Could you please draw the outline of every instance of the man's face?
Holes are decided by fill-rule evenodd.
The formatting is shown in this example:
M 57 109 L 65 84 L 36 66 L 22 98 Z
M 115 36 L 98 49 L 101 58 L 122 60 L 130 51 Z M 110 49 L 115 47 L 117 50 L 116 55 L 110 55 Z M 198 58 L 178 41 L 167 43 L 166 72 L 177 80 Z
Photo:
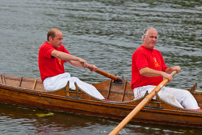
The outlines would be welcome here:
M 144 36 L 143 41 L 143 46 L 148 49 L 153 49 L 155 46 L 157 42 L 158 34 L 156 30 L 152 29 L 148 30 L 148 35 L 146 36 Z
M 49 36 L 49 41 L 51 45 L 55 48 L 59 48 L 63 41 L 61 40 L 63 40 L 63 36 L 62 32 L 58 31 L 56 31 L 55 36 L 54 38 L 50 37 Z

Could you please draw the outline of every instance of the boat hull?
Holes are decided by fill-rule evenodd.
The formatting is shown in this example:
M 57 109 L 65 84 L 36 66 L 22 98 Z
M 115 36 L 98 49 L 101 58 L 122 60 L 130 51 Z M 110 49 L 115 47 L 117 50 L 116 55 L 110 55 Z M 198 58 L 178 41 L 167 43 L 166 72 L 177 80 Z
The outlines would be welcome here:
M 38 108 L 48 110 L 61 111 L 65 112 L 81 114 L 108 118 L 121 120 L 127 116 L 141 101 L 143 99 L 130 100 L 133 96 L 132 92 L 127 92 L 129 88 L 123 92 L 117 89 L 123 88 L 127 88 L 126 84 L 116 84 L 109 81 L 104 82 L 100 83 L 94 85 L 104 96 L 109 98 L 111 101 L 100 100 L 90 96 L 86 93 L 80 90 L 71 90 L 64 88 L 55 92 L 48 92 L 41 89 L 41 90 L 22 87 L 9 85 L 1 83 L 0 86 L 0 102 L 23 106 Z M 150 101 L 130 122 L 142 122 L 159 124 L 172 125 L 193 127 L 202 128 L 202 114 L 200 111 L 196 111 L 178 108 L 167 103 L 158 97 L 157 100 Z M 197 94 L 197 99 L 201 99 L 201 94 Z M 116 101 L 114 97 L 118 97 Z M 38 82 L 38 85 L 43 84 Z M 121 101 L 124 99 L 126 101 Z

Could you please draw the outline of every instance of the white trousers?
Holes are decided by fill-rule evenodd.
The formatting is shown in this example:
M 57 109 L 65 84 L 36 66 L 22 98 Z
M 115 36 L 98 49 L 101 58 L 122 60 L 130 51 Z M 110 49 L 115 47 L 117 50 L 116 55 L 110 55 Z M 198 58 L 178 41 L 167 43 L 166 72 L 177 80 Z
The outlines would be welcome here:
M 64 74 L 60 74 L 56 76 L 46 78 L 43 82 L 44 88 L 48 91 L 54 91 L 62 88 L 66 86 L 68 81 L 69 81 L 69 88 L 74 89 L 75 89 L 75 87 L 74 83 L 76 82 L 79 88 L 84 91 L 90 95 L 99 99 L 105 99 L 97 89 L 92 85 L 84 82 L 75 77 L 70 77 L 72 76 L 68 73 L 62 73 Z
M 200 109 L 200 108 L 197 103 L 197 102 L 193 96 L 189 91 L 180 89 L 171 88 L 167 87 L 163 87 L 158 93 L 159 97 L 164 100 L 173 105 L 181 108 L 192 109 Z M 144 96 L 147 90 L 148 90 L 149 94 L 156 86 L 150 85 L 146 85 L 148 86 L 137 87 L 139 88 L 134 88 L 134 95 L 135 99 L 138 98 L 140 98 Z M 156 97 L 152 98 L 155 99 L 156 99 Z

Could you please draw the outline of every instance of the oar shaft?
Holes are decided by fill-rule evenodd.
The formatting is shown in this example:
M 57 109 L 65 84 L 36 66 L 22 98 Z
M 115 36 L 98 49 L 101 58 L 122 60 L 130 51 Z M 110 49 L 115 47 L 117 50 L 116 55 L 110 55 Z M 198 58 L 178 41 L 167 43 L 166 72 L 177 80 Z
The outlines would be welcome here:
M 127 115 L 128 116 L 124 118 L 121 122 L 122 123 L 118 123 L 120 124 L 110 132 L 109 135 L 114 135 L 118 134 L 121 129 L 136 115 L 150 100 L 148 98 L 144 98 L 131 112 Z
M 113 80 L 121 81 L 123 80 L 118 77 L 108 73 L 104 71 L 98 69 L 97 71 L 94 71 L 100 74 Z
M 121 129 L 137 114 L 155 95 L 155 91 L 159 92 L 163 86 L 164 86 L 170 81 L 167 78 L 165 79 L 157 86 L 140 102 L 127 116 L 127 117 L 124 118 L 119 125 L 110 132 L 109 135 L 114 135 L 118 134 Z M 173 76 L 178 72 L 176 71 L 174 71 L 170 74 Z
M 96 72 L 100 74 L 113 80 L 115 80 L 119 82 L 123 82 L 121 81 L 123 80 L 118 77 L 108 73 L 99 69 L 98 69 L 94 72 Z M 93 68 L 91 66 L 87 67 L 91 70 L 93 70 Z

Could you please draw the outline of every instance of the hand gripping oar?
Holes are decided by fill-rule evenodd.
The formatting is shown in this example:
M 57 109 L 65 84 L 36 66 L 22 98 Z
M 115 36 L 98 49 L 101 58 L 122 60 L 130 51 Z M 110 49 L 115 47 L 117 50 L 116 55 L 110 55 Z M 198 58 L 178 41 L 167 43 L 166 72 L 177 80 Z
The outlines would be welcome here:
M 165 79 L 157 86 L 140 102 L 125 118 L 120 122 L 122 123 L 118 123 L 120 124 L 110 132 L 109 135 L 116 135 L 134 116 L 149 102 L 155 95 L 155 91 L 159 92 L 163 86 L 164 86 L 170 81 L 167 78 Z M 173 76 L 178 72 L 176 71 L 174 71 L 170 74 Z
M 99 69 L 98 69 L 94 72 L 96 72 L 104 76 L 109 78 L 118 82 L 122 82 L 122 79 L 118 77 L 108 73 Z M 89 65 L 88 69 L 92 70 L 94 69 L 90 66 Z

